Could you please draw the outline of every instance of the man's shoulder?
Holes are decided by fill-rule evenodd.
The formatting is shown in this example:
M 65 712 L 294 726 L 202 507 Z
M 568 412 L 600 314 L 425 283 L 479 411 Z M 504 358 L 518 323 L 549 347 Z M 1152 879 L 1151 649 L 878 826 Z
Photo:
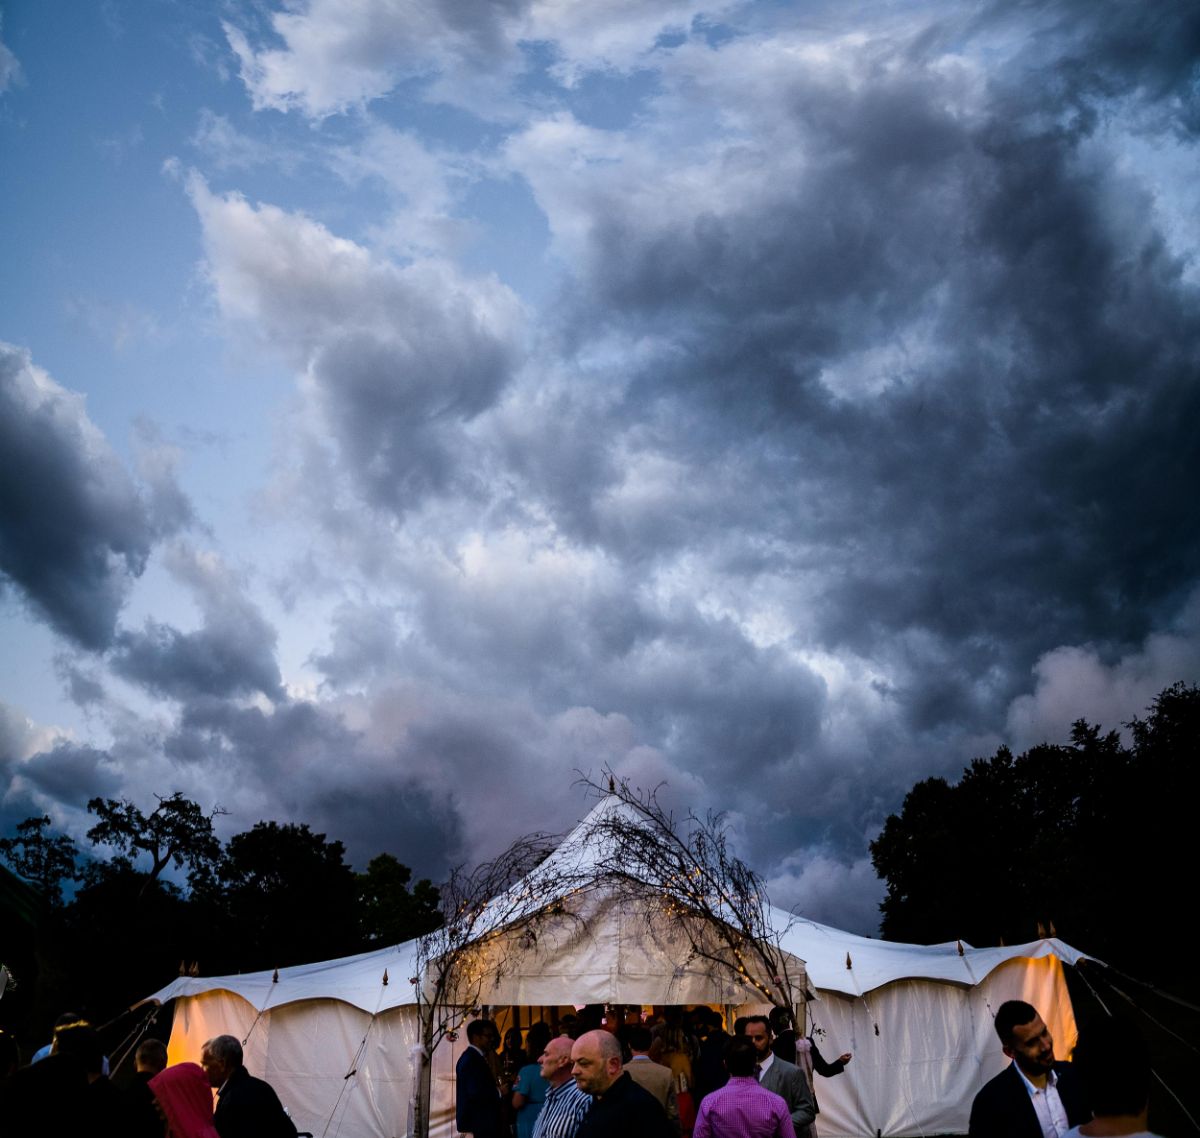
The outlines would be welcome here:
M 791 1085 L 800 1080 L 807 1082 L 798 1066 L 776 1056 L 763 1074 L 767 1081 Z
M 622 1073 L 610 1088 L 608 1094 L 612 1094 L 615 1090 L 619 1098 L 635 1102 L 647 1100 L 658 1106 L 658 1101 L 656 1097 L 633 1079 L 628 1073 L 627 1069 L 623 1069 Z
M 650 1060 L 636 1060 L 624 1065 L 623 1070 L 629 1074 L 634 1081 L 639 1083 L 646 1082 L 654 1084 L 661 1084 L 669 1082 L 674 1078 L 670 1068 Z
M 986 1101 L 1000 1097 L 1009 1097 L 1016 1089 L 1021 1089 L 1020 1077 L 1017 1072 L 1015 1063 L 1010 1062 L 1005 1068 L 985 1083 L 976 1096 L 976 1101 Z
M 243 1066 L 236 1071 L 229 1079 L 218 1098 L 218 1106 L 224 1101 L 227 1105 L 242 1100 L 271 1100 L 278 1101 L 278 1097 L 273 1087 L 265 1080 L 255 1077 Z
M 1010 1063 L 1007 1067 L 985 1083 L 977 1093 L 972 1102 L 969 1119 L 969 1134 L 982 1138 L 986 1135 L 1000 1135 L 1005 1133 L 1013 1118 L 1018 1117 L 1027 1109 L 1033 1115 L 1032 1107 L 1024 1107 L 1030 1101 L 1014 1064 Z

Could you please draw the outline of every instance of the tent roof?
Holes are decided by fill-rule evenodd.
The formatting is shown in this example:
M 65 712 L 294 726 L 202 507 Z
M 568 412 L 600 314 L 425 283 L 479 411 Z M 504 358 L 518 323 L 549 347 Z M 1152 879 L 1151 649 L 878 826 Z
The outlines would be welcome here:
M 196 996 L 215 991 L 227 991 L 238 995 L 260 1011 L 290 1003 L 313 999 L 335 999 L 371 1014 L 414 1003 L 411 979 L 417 971 L 416 940 L 399 945 L 333 960 L 278 969 L 219 977 L 180 977 L 143 1001 L 162 1003 L 179 996 Z
M 786 929 L 781 938 L 782 947 L 805 961 L 811 989 L 856 996 L 899 980 L 920 979 L 975 986 L 1000 965 L 1011 959 L 1056 956 L 1065 963 L 1073 965 L 1088 955 L 1052 937 L 1016 946 L 976 948 L 965 942 L 953 941 L 935 945 L 917 945 L 867 938 L 802 918 L 793 919 L 784 911 L 775 909 L 776 928 Z
M 977 948 L 958 942 L 926 946 L 883 941 L 849 933 L 772 908 L 773 927 L 782 931 L 780 947 L 805 964 L 810 989 L 854 997 L 897 980 L 924 979 L 974 987 L 1003 962 L 1016 958 L 1054 956 L 1072 965 L 1086 955 L 1054 938 L 1011 947 Z M 417 974 L 417 941 L 330 961 L 254 973 L 212 978 L 179 978 L 147 999 L 158 1002 L 220 990 L 233 992 L 260 1010 L 309 999 L 336 999 L 371 1013 L 415 1003 L 410 979 Z M 591 874 L 605 857 L 596 834 L 596 822 L 612 814 L 632 825 L 643 824 L 637 812 L 612 795 L 601 800 L 541 865 L 491 902 L 477 924 L 480 935 L 495 932 L 554 901 L 556 884 L 565 882 L 568 891 Z M 564 1001 L 574 994 L 564 991 Z

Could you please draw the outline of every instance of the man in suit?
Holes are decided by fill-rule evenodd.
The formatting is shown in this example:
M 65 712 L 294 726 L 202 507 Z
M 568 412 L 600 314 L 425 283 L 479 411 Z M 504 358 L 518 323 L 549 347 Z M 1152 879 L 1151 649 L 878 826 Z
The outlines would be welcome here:
M 745 1034 L 754 1046 L 758 1068 L 757 1075 L 761 1086 L 783 1097 L 788 1107 L 796 1135 L 807 1134 L 816 1114 L 815 1103 L 805 1075 L 797 1066 L 774 1055 L 771 1050 L 772 1034 L 767 1016 L 750 1016 L 746 1021 Z
M 628 1028 L 626 1032 L 626 1042 L 631 1053 L 631 1060 L 624 1065 L 624 1069 L 634 1081 L 653 1094 L 663 1106 L 673 1127 L 679 1131 L 679 1115 L 674 1076 L 670 1068 L 651 1060 L 649 1053 L 652 1042 L 652 1035 L 649 1029 L 640 1024 Z
M 1013 1000 L 1002 1004 L 996 1014 L 994 1025 L 1004 1052 L 1012 1061 L 1009 1067 L 988 1082 L 975 1097 L 970 1114 L 969 1131 L 970 1138 L 1056 1138 L 1070 1127 L 1079 1125 L 1090 1118 L 1076 1075 L 1069 1063 L 1055 1062 L 1053 1038 L 1037 1010 L 1027 1003 Z
M 501 1102 L 498 1085 L 487 1057 L 488 1052 L 493 1052 L 500 1036 L 494 1023 L 487 1019 L 477 1019 L 467 1025 L 468 1046 L 458 1060 L 456 1066 L 456 1125 L 459 1133 L 472 1135 L 476 1138 L 501 1138 L 503 1128 Z
M 219 1089 L 214 1115 L 214 1125 L 221 1138 L 296 1138 L 297 1130 L 272 1087 L 265 1081 L 251 1076 L 243 1064 L 242 1046 L 234 1036 L 222 1035 L 207 1041 L 202 1047 L 201 1064 L 212 1086 Z

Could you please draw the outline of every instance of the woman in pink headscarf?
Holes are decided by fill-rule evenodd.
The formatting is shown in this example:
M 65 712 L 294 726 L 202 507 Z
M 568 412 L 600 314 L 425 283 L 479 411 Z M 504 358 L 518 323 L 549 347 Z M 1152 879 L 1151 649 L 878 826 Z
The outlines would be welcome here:
M 213 1124 L 212 1090 L 204 1070 L 196 1063 L 186 1062 L 166 1069 L 152 1078 L 149 1085 L 167 1121 L 171 1138 L 220 1138 Z

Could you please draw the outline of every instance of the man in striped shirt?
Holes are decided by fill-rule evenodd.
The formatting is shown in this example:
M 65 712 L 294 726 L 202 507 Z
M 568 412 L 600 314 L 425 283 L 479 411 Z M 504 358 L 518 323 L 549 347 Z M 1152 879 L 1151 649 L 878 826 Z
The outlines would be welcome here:
M 532 1138 L 573 1138 L 583 1117 L 588 1111 L 592 1102 L 591 1096 L 578 1088 L 572 1075 L 572 1040 L 564 1035 L 551 1040 L 539 1059 L 541 1076 L 551 1085 L 535 1123 Z
M 795 1131 L 787 1102 L 779 1095 L 760 1086 L 754 1075 L 756 1056 L 754 1045 L 744 1037 L 734 1037 L 728 1046 L 726 1053 L 726 1065 L 730 1078 L 725 1086 L 708 1094 L 701 1102 L 694 1129 L 693 1138 L 795 1138 Z

